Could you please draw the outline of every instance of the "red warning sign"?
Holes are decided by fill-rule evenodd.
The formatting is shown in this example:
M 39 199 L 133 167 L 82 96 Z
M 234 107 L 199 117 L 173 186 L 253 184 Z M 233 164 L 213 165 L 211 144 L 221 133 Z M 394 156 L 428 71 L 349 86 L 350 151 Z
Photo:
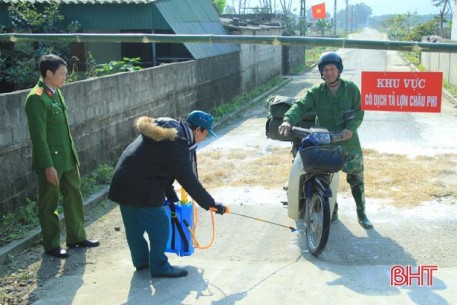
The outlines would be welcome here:
M 361 103 L 362 110 L 383 111 L 416 112 L 426 112 L 439 113 L 441 110 L 442 86 L 442 72 L 373 72 L 362 72 L 362 78 Z

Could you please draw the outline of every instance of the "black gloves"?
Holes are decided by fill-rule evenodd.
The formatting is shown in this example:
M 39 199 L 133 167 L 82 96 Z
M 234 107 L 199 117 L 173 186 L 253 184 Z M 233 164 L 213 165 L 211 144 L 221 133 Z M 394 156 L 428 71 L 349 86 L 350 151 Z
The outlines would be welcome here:
M 227 208 L 223 205 L 219 203 L 216 203 L 214 207 L 210 208 L 212 210 L 217 214 L 223 215 L 227 210 Z

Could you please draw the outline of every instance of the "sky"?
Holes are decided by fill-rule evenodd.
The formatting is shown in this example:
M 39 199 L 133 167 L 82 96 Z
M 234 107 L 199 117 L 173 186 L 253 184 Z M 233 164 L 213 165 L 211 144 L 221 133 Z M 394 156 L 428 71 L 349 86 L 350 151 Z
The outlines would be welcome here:
M 432 0 L 349 0 L 348 3 L 350 5 L 354 5 L 359 3 L 363 3 L 371 8 L 374 16 L 378 15 L 395 14 L 403 14 L 408 12 L 414 13 L 416 10 L 419 15 L 426 14 L 436 14 L 440 10 L 432 5 Z M 333 15 L 334 5 L 335 0 L 306 0 L 306 6 L 310 6 L 324 2 L 326 3 L 326 11 Z M 346 0 L 337 0 L 337 11 L 345 8 L 346 4 Z
M 419 15 L 428 14 L 437 14 L 440 10 L 432 5 L 432 0 L 348 0 L 349 5 L 354 5 L 359 3 L 363 3 L 370 7 L 373 13 L 372 16 L 391 14 L 403 14 L 408 12 L 414 13 L 416 10 Z M 308 11 L 312 7 L 310 6 L 326 2 L 326 12 L 333 15 L 334 11 L 334 4 L 335 0 L 306 0 L 306 7 Z M 337 0 L 337 11 L 346 8 L 346 0 Z M 299 14 L 300 0 L 292 0 L 293 7 L 298 9 L 293 13 Z M 251 4 L 258 4 L 259 0 L 249 0 Z M 272 0 L 272 3 L 276 2 L 279 8 L 279 0 Z M 231 0 L 227 0 L 227 4 L 230 4 Z

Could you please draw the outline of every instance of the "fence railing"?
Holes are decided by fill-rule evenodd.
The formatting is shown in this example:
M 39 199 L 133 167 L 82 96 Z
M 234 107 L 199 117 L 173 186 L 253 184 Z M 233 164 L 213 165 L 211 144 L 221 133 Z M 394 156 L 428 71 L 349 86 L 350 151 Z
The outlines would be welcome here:
M 373 49 L 384 50 L 412 51 L 431 52 L 440 52 L 457 53 L 457 43 L 399 41 L 373 40 L 359 40 L 340 38 L 306 37 L 298 36 L 266 36 L 244 35 L 194 35 L 154 34 L 132 33 L 115 34 L 79 33 L 55 34 L 35 34 L 13 33 L 0 34 L 0 42 L 5 41 L 15 42 L 24 41 L 96 42 L 102 43 L 107 42 L 148 43 L 207 43 L 211 44 L 220 43 L 245 44 L 297 45 L 314 46 L 321 46 L 341 48 Z

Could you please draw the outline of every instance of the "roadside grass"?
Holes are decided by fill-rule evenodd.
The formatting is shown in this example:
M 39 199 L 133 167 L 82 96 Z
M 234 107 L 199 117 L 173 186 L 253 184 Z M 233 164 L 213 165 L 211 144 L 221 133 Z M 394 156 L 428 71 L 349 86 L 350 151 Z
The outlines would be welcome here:
M 14 213 L 7 213 L 0 218 L 0 246 L 3 246 L 14 240 L 22 238 L 29 232 L 39 226 L 38 211 L 37 202 L 29 198 L 25 198 L 25 203 L 19 210 Z M 102 189 L 105 186 L 110 183 L 113 167 L 105 164 L 103 164 L 93 172 L 81 179 L 81 191 L 84 197 L 91 195 Z M 63 210 L 60 204 L 56 211 L 59 215 Z
M 235 111 L 253 99 L 259 96 L 265 92 L 281 83 L 284 79 L 280 76 L 276 76 L 266 83 L 262 85 L 236 97 L 233 100 L 225 102 L 218 106 L 213 109 L 211 114 L 212 114 L 216 121 L 225 115 L 231 113 Z M 318 60 L 321 54 L 327 51 L 333 50 L 333 48 L 327 47 L 313 47 L 309 48 L 306 48 L 305 54 L 304 65 L 294 67 L 293 73 L 299 73 L 314 65 Z
M 438 157 L 420 156 L 413 158 L 402 155 L 380 153 L 374 150 L 364 150 L 365 172 L 365 181 L 366 197 L 389 199 L 396 206 L 413 206 L 423 202 L 446 197 L 457 197 L 457 187 L 456 183 L 457 171 L 457 155 L 447 155 Z M 287 180 L 292 160 L 289 148 L 275 148 L 268 152 L 249 150 L 230 150 L 204 151 L 199 154 L 199 175 L 203 185 L 209 189 L 229 186 L 234 187 L 249 187 L 258 186 L 269 188 L 282 189 Z M 339 193 L 351 193 L 345 176 L 341 171 Z
M 213 115 L 216 121 L 223 117 L 225 115 L 233 112 L 240 108 L 246 104 L 253 99 L 259 96 L 263 93 L 276 86 L 283 81 L 283 77 L 275 77 L 265 84 L 258 87 L 250 91 L 236 97 L 232 100 L 214 108 L 211 114 Z
M 444 79 L 443 84 L 444 88 L 454 97 L 457 97 L 457 86 L 454 86 L 450 84 L 445 80 Z

